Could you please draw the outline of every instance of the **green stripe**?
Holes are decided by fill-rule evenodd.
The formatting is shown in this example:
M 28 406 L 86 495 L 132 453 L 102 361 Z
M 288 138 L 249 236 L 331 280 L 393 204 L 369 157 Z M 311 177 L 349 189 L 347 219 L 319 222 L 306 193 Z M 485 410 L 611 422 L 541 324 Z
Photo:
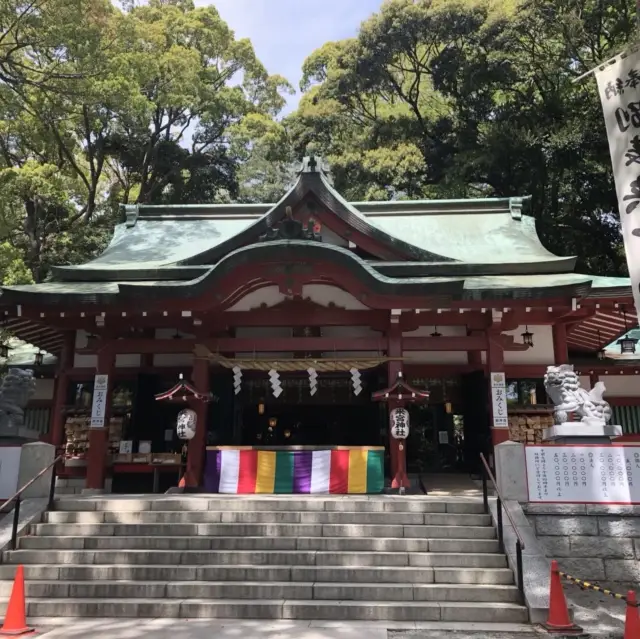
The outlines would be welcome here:
M 366 493 L 371 494 L 382 493 L 384 486 L 384 474 L 383 469 L 384 459 L 383 455 L 384 451 L 380 450 L 369 450 L 367 457 L 367 476 Z
M 274 493 L 279 494 L 291 494 L 293 490 L 294 453 L 290 451 L 276 451 L 276 461 L 275 480 Z

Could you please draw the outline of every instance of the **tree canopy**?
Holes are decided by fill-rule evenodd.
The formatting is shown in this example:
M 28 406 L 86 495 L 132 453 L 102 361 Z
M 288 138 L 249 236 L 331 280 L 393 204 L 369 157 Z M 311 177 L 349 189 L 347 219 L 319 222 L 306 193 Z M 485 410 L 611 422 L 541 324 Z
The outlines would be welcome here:
M 212 5 L 196 7 L 193 0 L 128 0 L 117 6 L 109 0 L 2 0 L 0 14 L 0 278 L 4 284 L 45 280 L 51 265 L 83 261 L 97 253 L 111 235 L 120 202 L 172 203 L 277 201 L 292 178 L 292 164 L 310 150 L 328 157 L 338 189 L 351 199 L 452 198 L 532 195 L 531 207 L 544 241 L 553 252 L 579 255 L 580 268 L 596 273 L 623 273 L 625 268 L 607 141 L 594 80 L 574 83 L 575 77 L 625 48 L 636 35 L 634 0 L 386 0 L 352 39 L 327 43 L 306 58 L 301 85 L 303 96 L 296 111 L 283 119 L 279 116 L 291 87 L 286 79 L 268 73 L 248 41 L 237 38 Z
M 545 244 L 556 253 L 579 255 L 581 268 L 598 273 L 624 273 L 625 261 L 620 246 L 619 221 L 605 130 L 598 96 L 591 80 L 574 84 L 573 79 L 624 48 L 636 36 L 635 3 L 631 0 L 528 0 L 524 2 L 498 2 L 475 0 L 387 0 L 377 14 L 364 23 L 354 39 L 328 43 L 306 58 L 301 88 L 305 91 L 298 110 L 286 122 L 298 154 L 311 143 L 332 163 L 337 187 L 353 199 L 495 197 L 532 194 L 532 211 Z

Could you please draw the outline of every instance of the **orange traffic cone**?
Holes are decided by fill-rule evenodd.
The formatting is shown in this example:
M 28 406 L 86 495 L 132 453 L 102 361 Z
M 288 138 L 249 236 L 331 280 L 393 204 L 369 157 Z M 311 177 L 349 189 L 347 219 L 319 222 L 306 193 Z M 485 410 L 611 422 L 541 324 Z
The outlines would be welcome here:
M 34 629 L 27 627 L 26 622 L 26 608 L 25 595 L 24 568 L 20 564 L 17 569 L 11 594 L 3 625 L 0 629 L 0 636 L 16 636 L 34 632 Z
M 624 639 L 637 639 L 640 635 L 640 617 L 638 609 L 638 604 L 636 599 L 636 595 L 634 591 L 629 591 L 627 595 L 627 602 L 624 633 Z
M 549 613 L 547 622 L 543 626 L 549 633 L 556 634 L 582 634 L 584 630 L 571 621 L 557 562 L 554 559 L 551 563 L 551 573 L 549 603 Z

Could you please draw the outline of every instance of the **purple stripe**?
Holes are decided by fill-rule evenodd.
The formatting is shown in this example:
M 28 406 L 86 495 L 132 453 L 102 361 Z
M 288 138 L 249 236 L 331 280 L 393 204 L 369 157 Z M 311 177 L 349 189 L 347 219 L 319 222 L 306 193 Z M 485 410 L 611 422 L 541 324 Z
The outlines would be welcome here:
M 309 494 L 311 489 L 312 455 L 313 455 L 312 451 L 293 451 L 294 459 L 293 494 Z
M 222 451 L 210 450 L 212 451 L 206 451 L 206 457 L 204 477 L 204 488 L 206 492 L 213 493 L 218 493 L 219 489 L 222 457 Z

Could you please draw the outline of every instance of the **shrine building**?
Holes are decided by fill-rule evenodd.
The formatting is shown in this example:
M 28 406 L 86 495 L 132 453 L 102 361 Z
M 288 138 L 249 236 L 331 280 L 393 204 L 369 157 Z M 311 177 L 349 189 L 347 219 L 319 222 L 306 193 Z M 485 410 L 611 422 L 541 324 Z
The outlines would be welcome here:
M 552 421 L 542 382 L 547 365 L 573 363 L 586 389 L 602 378 L 617 419 L 635 420 L 640 402 L 640 367 L 623 359 L 608 359 L 603 349 L 637 324 L 629 279 L 575 273 L 576 258 L 553 255 L 541 243 L 524 197 L 486 199 L 348 202 L 334 188 L 328 167 L 320 158 L 305 158 L 294 185 L 277 204 L 122 205 L 122 220 L 103 254 L 86 264 L 53 267 L 51 282 L 2 288 L 3 326 L 16 336 L 57 358 L 49 384 L 49 427 L 45 438 L 65 452 L 62 476 L 86 478 L 86 488 L 136 492 L 150 489 L 151 474 L 161 468 L 160 489 L 176 484 L 186 458 L 185 484 L 192 489 L 229 492 L 380 492 L 384 486 L 407 487 L 410 476 L 433 472 L 472 472 L 478 468 L 479 454 L 510 438 L 533 443 Z M 192 439 L 180 439 L 176 433 L 177 416 L 190 407 Z M 620 344 L 625 354 L 635 352 L 635 339 Z

